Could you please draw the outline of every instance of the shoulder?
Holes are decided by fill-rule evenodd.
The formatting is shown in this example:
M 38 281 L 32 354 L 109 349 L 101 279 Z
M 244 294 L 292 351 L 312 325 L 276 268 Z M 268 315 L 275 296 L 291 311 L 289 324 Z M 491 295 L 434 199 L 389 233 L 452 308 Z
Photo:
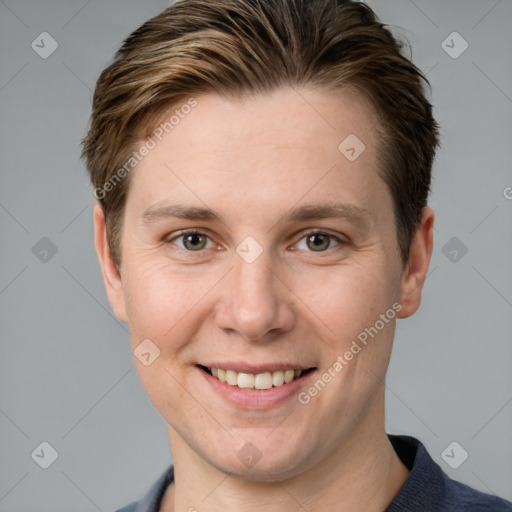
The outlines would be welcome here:
M 132 502 L 125 506 L 115 511 L 116 512 L 159 512 L 162 499 L 167 488 L 174 479 L 174 467 L 171 463 L 159 477 L 140 500 Z
M 409 477 L 386 511 L 387 512 L 436 512 L 512 512 L 512 503 L 496 496 L 479 491 L 449 477 L 431 457 L 423 444 L 416 438 L 409 436 L 387 435 L 397 454 L 410 471 Z
M 133 502 L 121 508 L 116 510 L 115 512 L 135 512 L 136 510 L 137 502 Z
M 446 510 L 460 510 L 470 512 L 512 512 L 512 503 L 497 496 L 485 493 L 477 490 L 465 484 L 450 478 L 445 474 L 445 496 Z

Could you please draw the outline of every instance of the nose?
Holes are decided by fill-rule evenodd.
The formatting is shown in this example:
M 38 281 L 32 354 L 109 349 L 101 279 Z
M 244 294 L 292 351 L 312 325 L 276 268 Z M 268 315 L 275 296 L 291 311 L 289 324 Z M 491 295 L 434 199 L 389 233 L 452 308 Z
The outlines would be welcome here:
M 251 342 L 266 341 L 273 339 L 292 329 L 296 321 L 296 317 L 294 307 L 293 294 L 280 275 L 270 256 L 264 251 L 256 260 L 249 263 L 238 255 L 234 253 L 234 266 L 223 283 L 222 296 L 216 312 L 216 322 L 219 327 L 232 335 L 236 333 L 241 337 Z

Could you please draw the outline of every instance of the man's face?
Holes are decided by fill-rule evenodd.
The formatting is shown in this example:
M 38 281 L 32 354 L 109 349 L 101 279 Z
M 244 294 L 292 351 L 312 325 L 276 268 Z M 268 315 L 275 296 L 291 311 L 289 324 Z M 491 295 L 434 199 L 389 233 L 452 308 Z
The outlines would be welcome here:
M 222 471 L 262 479 L 293 476 L 331 457 L 340 448 L 383 428 L 383 382 L 391 350 L 397 305 L 404 297 L 404 277 L 398 251 L 392 200 L 389 190 L 377 173 L 376 134 L 377 114 L 355 90 L 332 93 L 285 88 L 270 94 L 230 101 L 213 94 L 196 97 L 198 104 L 141 162 L 133 172 L 123 222 L 121 275 L 118 289 L 108 294 L 119 317 L 129 322 L 132 350 L 148 339 L 161 353 L 148 367 L 135 358 L 138 373 L 151 401 L 168 423 L 172 449 L 190 452 Z M 206 373 L 199 365 L 229 370 L 245 366 L 261 374 L 274 367 L 311 370 L 293 382 L 267 390 L 240 390 Z M 171 215 L 174 208 L 212 209 L 221 219 L 185 219 Z M 338 215 L 296 217 L 297 210 L 306 207 L 338 206 Z M 352 133 L 365 145 L 365 149 L 353 136 L 339 150 L 339 145 Z M 324 385 L 310 391 L 324 375 Z M 345 357 L 352 347 L 353 358 Z

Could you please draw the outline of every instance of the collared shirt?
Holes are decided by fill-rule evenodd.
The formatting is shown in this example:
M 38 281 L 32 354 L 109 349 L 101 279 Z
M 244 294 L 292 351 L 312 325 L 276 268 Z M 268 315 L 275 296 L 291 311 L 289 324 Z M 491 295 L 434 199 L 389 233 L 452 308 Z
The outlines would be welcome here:
M 388 434 L 388 438 L 400 459 L 410 471 L 408 478 L 396 496 L 384 512 L 512 512 L 512 503 L 498 497 L 478 491 L 464 484 L 450 478 L 431 457 L 422 443 L 414 437 L 409 436 Z M 160 507 L 165 491 L 174 478 L 174 466 L 170 465 L 147 492 L 141 500 L 129 504 L 115 512 L 160 512 Z

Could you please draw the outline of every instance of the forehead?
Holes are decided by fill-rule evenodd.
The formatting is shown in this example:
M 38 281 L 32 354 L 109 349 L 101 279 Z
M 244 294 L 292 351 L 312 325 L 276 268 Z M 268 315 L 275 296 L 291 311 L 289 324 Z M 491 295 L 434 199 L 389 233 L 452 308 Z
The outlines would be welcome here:
M 184 138 L 200 153 L 225 151 L 232 152 L 269 147 L 284 149 L 293 144 L 298 145 L 310 150 L 316 147 L 329 145 L 331 149 L 338 149 L 338 144 L 353 132 L 371 146 L 378 117 L 375 110 L 367 98 L 353 86 L 342 90 L 330 91 L 308 88 L 287 87 L 260 94 L 245 94 L 241 96 L 224 97 L 213 93 L 202 95 L 196 98 L 197 107 L 180 117 L 178 124 L 169 132 L 165 142 L 169 142 L 177 136 Z M 175 111 L 180 110 L 179 104 Z
M 376 135 L 378 116 L 368 100 L 354 88 L 338 91 L 325 91 L 287 87 L 272 92 L 249 96 L 227 98 L 212 93 L 195 96 L 197 106 L 180 111 L 180 105 L 174 106 L 167 118 L 174 116 L 172 127 L 160 124 L 150 136 L 156 143 L 154 148 L 142 159 L 133 172 L 129 195 L 142 206 L 164 200 L 170 196 L 181 203 L 184 195 L 198 207 L 203 199 L 214 199 L 219 204 L 228 200 L 247 201 L 263 205 L 269 202 L 299 202 L 301 195 L 330 194 L 333 203 L 341 195 L 351 204 L 370 196 L 375 186 L 382 186 L 377 170 Z M 360 198 L 353 197 L 357 189 Z

